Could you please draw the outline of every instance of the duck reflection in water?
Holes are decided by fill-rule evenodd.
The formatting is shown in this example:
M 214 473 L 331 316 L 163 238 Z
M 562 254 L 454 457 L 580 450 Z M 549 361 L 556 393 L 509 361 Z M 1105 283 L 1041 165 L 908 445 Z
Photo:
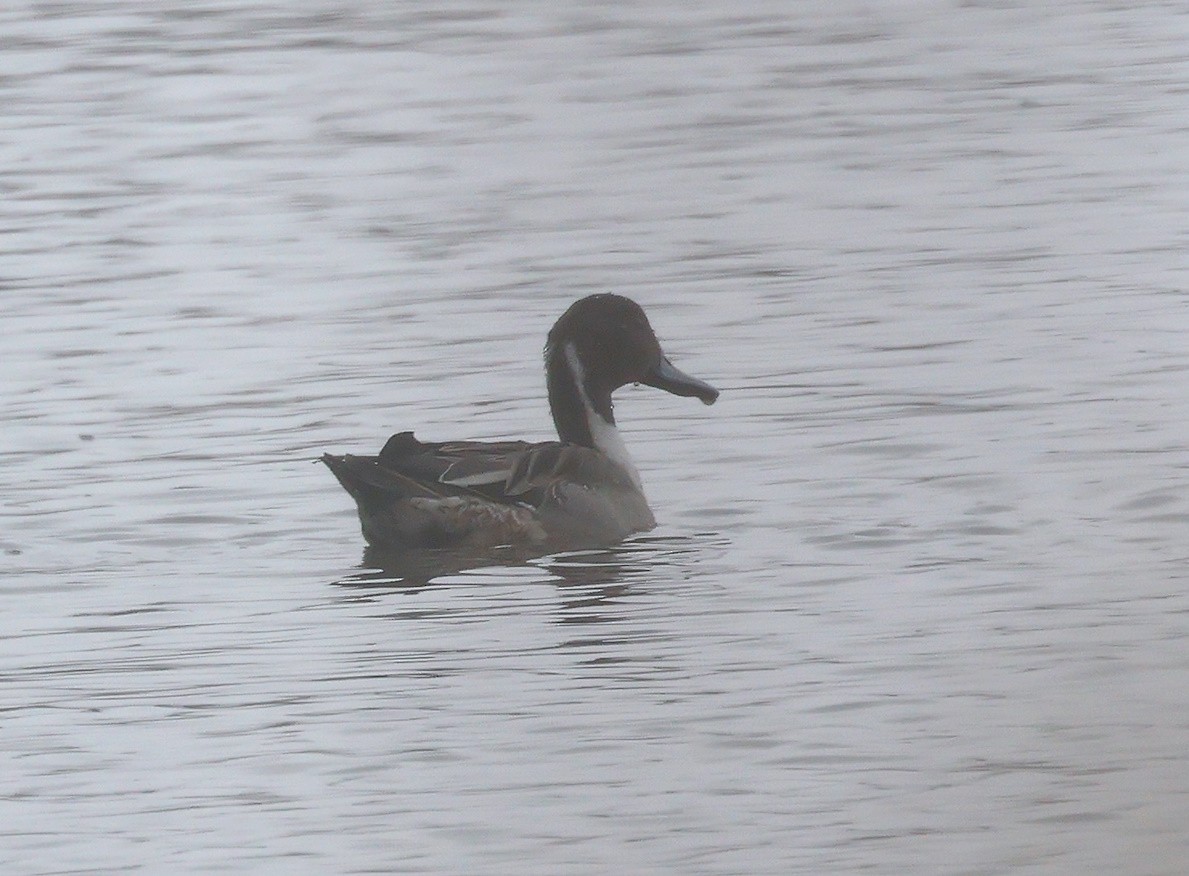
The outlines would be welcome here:
M 613 546 L 529 557 L 526 552 L 500 548 L 482 555 L 441 549 L 389 553 L 369 546 L 365 549 L 360 570 L 334 583 L 364 597 L 398 593 L 413 594 L 438 586 L 460 586 L 490 584 L 541 583 L 573 591 L 576 606 L 601 602 L 625 594 L 635 585 L 655 579 L 663 567 L 692 567 L 706 558 L 708 550 L 717 554 L 726 542 L 714 533 L 699 533 L 689 537 L 639 536 Z

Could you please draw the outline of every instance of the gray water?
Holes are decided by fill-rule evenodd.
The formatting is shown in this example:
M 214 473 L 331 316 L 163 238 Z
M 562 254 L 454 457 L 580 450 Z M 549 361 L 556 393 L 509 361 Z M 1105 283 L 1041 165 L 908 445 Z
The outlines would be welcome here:
M 1189 857 L 1189 546 L 1189 294 L 1189 14 L 1181 3 L 1039 2 L 452 3 L 91 1 L 7 4 L 0 13 L 0 413 L 0 753 L 0 868 L 6 873 L 179 872 L 694 874 L 1181 874 Z M 620 392 L 617 412 L 661 527 L 623 547 L 410 580 L 366 564 L 352 502 L 314 458 L 324 451 L 374 452 L 394 430 L 435 438 L 549 438 L 540 356 L 546 329 L 575 297 L 614 290 L 642 302 L 675 363 L 724 389 L 714 409 L 642 388 Z

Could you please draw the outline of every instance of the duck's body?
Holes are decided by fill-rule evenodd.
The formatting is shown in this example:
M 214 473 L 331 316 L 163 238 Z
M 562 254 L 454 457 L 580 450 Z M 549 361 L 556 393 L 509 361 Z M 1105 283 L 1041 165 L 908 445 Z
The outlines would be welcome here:
M 712 404 L 719 393 L 707 384 L 676 369 L 666 359 L 641 308 L 622 296 L 606 294 L 587 297 L 573 304 L 551 329 L 545 351 L 549 400 L 560 442 L 420 442 L 409 431 L 392 436 L 377 457 L 323 455 L 323 460 L 356 501 L 365 538 L 373 546 L 390 550 L 445 548 L 469 549 L 508 544 L 558 549 L 615 543 L 632 533 L 654 528 L 655 520 L 643 494 L 640 478 L 616 429 L 610 393 L 627 383 L 640 382 Z

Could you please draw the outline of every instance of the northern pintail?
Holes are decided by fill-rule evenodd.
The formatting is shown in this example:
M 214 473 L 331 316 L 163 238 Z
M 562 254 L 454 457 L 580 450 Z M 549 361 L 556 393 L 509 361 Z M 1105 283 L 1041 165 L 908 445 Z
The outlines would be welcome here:
M 613 391 L 629 383 L 641 383 L 712 405 L 720 393 L 712 386 L 677 369 L 667 360 L 642 308 L 628 297 L 599 293 L 577 301 L 561 316 L 548 334 L 545 352 L 548 399 L 560 441 L 533 443 L 518 441 L 488 442 L 465 441 L 421 442 L 409 431 L 392 436 L 377 456 L 325 455 L 321 458 L 357 503 L 364 538 L 375 547 L 387 550 L 492 547 L 505 544 L 558 549 L 612 544 L 633 533 L 652 529 L 656 524 L 642 490 L 641 479 L 616 428 L 611 396 Z

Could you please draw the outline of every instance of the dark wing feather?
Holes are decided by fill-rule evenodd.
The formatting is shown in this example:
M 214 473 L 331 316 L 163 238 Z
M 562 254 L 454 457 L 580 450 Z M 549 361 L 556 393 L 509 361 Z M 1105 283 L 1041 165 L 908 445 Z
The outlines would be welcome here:
M 349 454 L 345 455 L 323 454 L 322 461 L 328 466 L 344 488 L 359 502 L 370 507 L 376 507 L 396 499 L 419 497 L 424 498 L 439 497 L 443 494 L 430 488 L 417 479 L 409 477 L 382 465 L 377 457 L 366 457 Z
M 627 473 L 602 453 L 583 446 L 553 442 L 534 446 L 517 456 L 504 488 L 507 495 L 516 496 L 539 493 L 560 482 L 576 486 L 604 489 L 610 488 L 637 489 Z
M 378 457 L 357 457 L 373 461 L 377 468 L 415 483 L 439 495 L 478 495 L 493 501 L 514 504 L 534 504 L 539 497 L 531 487 L 522 483 L 516 491 L 509 488 L 513 472 L 524 467 L 524 457 L 535 459 L 537 455 L 555 453 L 565 447 L 558 442 L 532 443 L 521 441 L 485 442 L 472 441 L 426 442 L 418 441 L 410 431 L 391 436 Z

